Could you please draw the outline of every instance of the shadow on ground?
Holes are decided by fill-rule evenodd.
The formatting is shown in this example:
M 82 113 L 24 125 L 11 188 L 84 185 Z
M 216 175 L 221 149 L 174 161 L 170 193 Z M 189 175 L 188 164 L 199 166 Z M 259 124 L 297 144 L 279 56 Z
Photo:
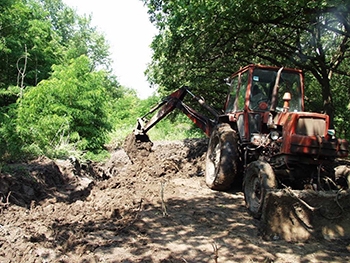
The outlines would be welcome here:
M 349 252 L 346 241 L 316 243 L 318 244 L 295 244 L 282 241 L 265 242 L 258 237 L 257 225 L 258 221 L 253 219 L 246 213 L 241 196 L 233 193 L 227 193 L 213 192 L 212 197 L 185 200 L 180 197 L 166 200 L 167 215 L 164 215 L 164 211 L 161 206 L 145 202 L 136 204 L 128 210 L 117 209 L 110 217 L 88 222 L 58 223 L 52 226 L 55 230 L 55 238 L 51 246 L 59 244 L 62 248 L 59 258 L 66 254 L 91 253 L 102 256 L 109 262 L 157 262 L 153 256 L 163 257 L 162 262 L 216 262 L 215 257 L 220 262 L 325 262 L 349 262 Z M 293 261 L 281 261 L 284 255 L 294 258 Z

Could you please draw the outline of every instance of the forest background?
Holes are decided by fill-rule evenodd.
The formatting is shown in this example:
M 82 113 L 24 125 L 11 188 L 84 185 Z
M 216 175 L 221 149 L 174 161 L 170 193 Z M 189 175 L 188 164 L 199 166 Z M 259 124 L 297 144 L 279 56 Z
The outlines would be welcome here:
M 153 51 L 152 61 L 145 72 L 151 85 L 155 85 L 158 92 L 143 101 L 136 96 L 136 91 L 121 85 L 111 69 L 110 48 L 103 34 L 91 25 L 91 17 L 78 15 L 75 10 L 66 5 L 60 0 L 3 0 L 0 7 L 0 162 L 5 162 L 29 159 L 44 155 L 53 158 L 60 158 L 73 155 L 81 159 L 103 160 L 108 154 L 108 149 L 120 147 L 126 136 L 136 126 L 136 119 L 144 114 L 164 96 L 184 85 L 190 86 L 192 92 L 205 98 L 208 103 L 220 110 L 228 89 L 223 80 L 244 65 L 254 63 L 300 68 L 305 72 L 305 95 L 307 111 L 325 112 L 330 116 L 339 137 L 350 139 L 350 2 L 338 0 L 287 0 L 283 1 L 241 0 L 140 0 L 147 6 L 151 22 L 157 27 L 158 33 L 154 38 L 151 46 Z M 161 122 L 149 133 L 153 140 L 170 140 L 204 136 L 185 115 L 175 114 Z

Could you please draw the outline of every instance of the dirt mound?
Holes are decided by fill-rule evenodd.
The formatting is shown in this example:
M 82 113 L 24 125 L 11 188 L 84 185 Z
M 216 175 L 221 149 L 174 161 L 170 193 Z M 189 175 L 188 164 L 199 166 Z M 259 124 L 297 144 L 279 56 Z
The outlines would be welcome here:
M 74 202 L 76 199 L 89 194 L 87 189 L 93 185 L 94 181 L 103 180 L 109 178 L 102 167 L 96 163 L 80 164 L 74 157 L 67 160 L 58 160 L 54 161 L 44 157 L 36 160 L 26 163 L 11 164 L 7 165 L 5 170 L 0 175 L 0 201 L 17 205 L 29 208 L 32 203 L 38 203 L 49 198 L 54 198 L 60 201 Z
M 248 214 L 245 208 L 243 195 L 240 188 L 229 192 L 212 192 L 205 184 L 203 176 L 204 168 L 204 159 L 207 146 L 207 139 L 170 142 L 155 142 L 147 157 L 132 163 L 124 151 L 120 149 L 112 152 L 109 160 L 101 164 L 90 163 L 82 164 L 73 159 L 52 161 L 47 159 L 37 160 L 32 163 L 11 166 L 1 173 L 0 189 L 2 200 L 0 207 L 0 262 L 172 262 L 350 262 L 350 246 L 348 240 L 338 239 L 328 242 L 322 240 L 306 243 L 289 243 L 283 240 L 267 241 L 260 236 L 259 223 Z
M 62 174 L 55 162 L 46 158 L 41 158 L 30 163 L 14 164 L 7 165 L 5 172 L 0 175 L 1 184 L 0 189 L 0 199 L 22 206 L 28 206 L 33 201 L 38 201 L 47 198 L 52 192 L 52 187 L 60 187 L 69 181 L 68 177 Z

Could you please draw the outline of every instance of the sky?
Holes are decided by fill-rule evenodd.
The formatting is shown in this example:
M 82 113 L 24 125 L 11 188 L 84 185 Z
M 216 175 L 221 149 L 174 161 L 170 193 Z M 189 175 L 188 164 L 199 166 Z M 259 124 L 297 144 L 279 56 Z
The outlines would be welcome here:
M 136 90 L 139 98 L 144 99 L 151 95 L 155 91 L 150 86 L 144 74 L 147 64 L 151 62 L 151 58 L 152 52 L 150 47 L 153 37 L 156 33 L 156 29 L 151 23 L 148 18 L 147 9 L 140 0 L 63 0 L 64 3 L 76 10 L 79 15 L 92 15 L 92 20 L 91 25 L 96 26 L 99 32 L 103 33 L 111 48 L 110 51 L 112 55 L 113 63 L 112 65 L 114 74 L 117 76 L 118 81 L 122 86 L 134 89 Z

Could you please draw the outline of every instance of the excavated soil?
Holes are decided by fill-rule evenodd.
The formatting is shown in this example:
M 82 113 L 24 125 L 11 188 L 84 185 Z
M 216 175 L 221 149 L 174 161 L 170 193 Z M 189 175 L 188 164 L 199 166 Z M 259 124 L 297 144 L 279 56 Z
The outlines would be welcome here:
M 0 176 L 0 262 L 170 262 L 350 262 L 350 239 L 319 240 L 310 240 L 306 242 L 289 242 L 280 239 L 272 240 L 263 239 L 259 230 L 260 221 L 254 219 L 247 213 L 244 203 L 244 198 L 240 188 L 227 192 L 218 192 L 208 189 L 204 182 L 204 158 L 208 141 L 204 139 L 169 142 L 155 142 L 148 156 L 140 158 L 132 163 L 122 148 L 114 150 L 106 163 L 80 163 L 73 158 L 69 160 L 51 160 L 44 158 L 23 164 L 12 164 L 3 168 Z

